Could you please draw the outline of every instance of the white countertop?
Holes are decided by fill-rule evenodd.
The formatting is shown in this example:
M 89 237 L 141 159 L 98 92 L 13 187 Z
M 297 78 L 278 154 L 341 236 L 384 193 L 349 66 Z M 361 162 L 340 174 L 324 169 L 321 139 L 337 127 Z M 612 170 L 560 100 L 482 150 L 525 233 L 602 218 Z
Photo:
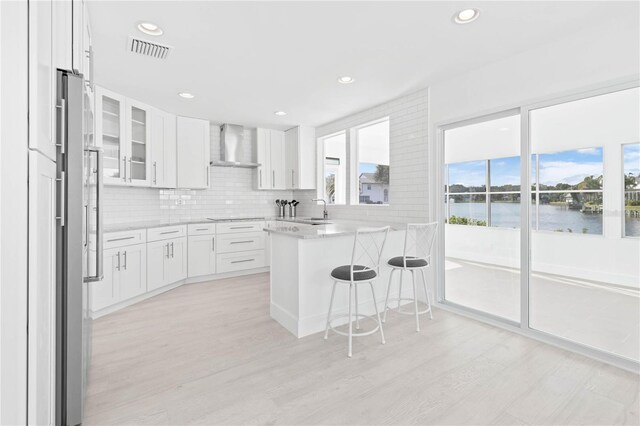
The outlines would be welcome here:
M 313 225 L 293 222 L 289 220 L 277 220 L 269 224 L 263 230 L 273 234 L 277 234 L 300 239 L 312 239 L 343 236 L 354 235 L 357 229 L 370 228 L 377 228 L 387 226 L 391 226 L 391 231 L 406 230 L 406 224 L 374 222 L 362 222 L 328 219 L 327 224 Z M 306 219 L 296 219 L 304 221 Z
M 126 231 L 162 227 L 195 224 L 200 224 L 204 223 L 211 224 L 234 221 L 258 221 L 273 220 L 273 218 L 257 217 L 225 217 L 211 218 L 203 217 L 184 220 L 162 221 L 142 221 L 113 224 L 104 225 L 104 233 Z

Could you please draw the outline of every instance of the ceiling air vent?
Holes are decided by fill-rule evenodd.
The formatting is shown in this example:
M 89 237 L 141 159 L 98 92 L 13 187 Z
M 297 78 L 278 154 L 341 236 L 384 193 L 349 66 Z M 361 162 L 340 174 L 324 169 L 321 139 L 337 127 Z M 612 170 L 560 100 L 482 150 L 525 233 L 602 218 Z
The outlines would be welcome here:
M 139 54 L 152 57 L 159 59 L 166 59 L 168 55 L 171 48 L 167 46 L 147 41 L 133 37 L 129 37 L 129 51 L 133 53 Z

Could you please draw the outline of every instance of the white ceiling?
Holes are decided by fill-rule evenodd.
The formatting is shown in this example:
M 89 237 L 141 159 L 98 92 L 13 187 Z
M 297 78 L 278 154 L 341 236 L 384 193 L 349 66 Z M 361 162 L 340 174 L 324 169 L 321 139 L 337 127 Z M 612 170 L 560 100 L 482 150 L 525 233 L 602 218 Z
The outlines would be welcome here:
M 89 7 L 95 56 L 95 79 L 98 84 L 177 114 L 205 118 L 213 121 L 285 129 L 298 124 L 317 126 L 426 86 L 432 83 L 613 19 L 638 19 L 638 2 L 593 1 L 491 2 L 291 2 L 91 1 Z M 172 46 L 168 59 L 162 60 L 132 54 L 127 51 L 127 40 L 130 35 Z M 463 26 L 454 24 L 451 19 L 455 12 L 471 5 L 482 10 L 478 21 Z M 163 27 L 164 35 L 157 37 L 141 34 L 135 27 L 139 21 L 151 21 Z M 349 86 L 340 84 L 335 80 L 342 75 L 354 76 L 357 81 Z M 176 95 L 183 90 L 195 94 L 195 100 L 185 100 Z M 287 117 L 275 117 L 276 109 L 288 112 Z

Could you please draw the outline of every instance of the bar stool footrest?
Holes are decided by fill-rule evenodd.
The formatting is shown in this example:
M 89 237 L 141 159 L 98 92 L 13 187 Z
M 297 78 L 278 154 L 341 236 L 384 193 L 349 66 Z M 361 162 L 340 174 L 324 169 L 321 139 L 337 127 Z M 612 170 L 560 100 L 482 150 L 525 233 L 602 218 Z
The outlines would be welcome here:
M 352 331 L 352 337 L 360 337 L 370 335 L 376 332 L 380 329 L 380 325 L 375 317 L 361 314 L 356 315 L 352 314 L 353 321 L 356 321 L 356 318 L 361 319 L 370 319 L 376 323 L 376 327 L 372 330 L 364 332 L 360 332 Z M 345 314 L 332 318 L 329 323 L 329 329 L 337 334 L 349 337 L 349 332 L 345 332 L 335 329 L 332 323 L 339 319 L 346 318 L 348 319 L 349 315 Z M 348 322 L 341 325 L 348 326 Z M 355 325 L 353 329 L 355 331 Z
M 403 311 L 401 310 L 403 306 L 402 305 L 399 309 L 398 307 L 394 307 L 388 306 L 393 302 L 406 301 L 411 303 L 413 304 L 414 303 L 414 299 L 410 298 L 390 298 L 386 309 L 389 310 L 405 315 L 415 315 L 415 310 L 409 311 Z M 419 310 L 418 313 L 419 315 L 428 313 L 431 311 L 431 307 L 423 310 Z

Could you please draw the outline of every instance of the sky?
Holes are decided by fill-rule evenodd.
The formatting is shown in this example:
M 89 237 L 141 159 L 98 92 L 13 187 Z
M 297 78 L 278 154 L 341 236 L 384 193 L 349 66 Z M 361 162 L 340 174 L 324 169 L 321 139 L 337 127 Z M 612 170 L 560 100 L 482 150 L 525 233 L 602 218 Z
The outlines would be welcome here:
M 602 148 L 587 148 L 577 150 L 554 153 L 539 154 L 540 184 L 555 185 L 559 183 L 576 184 L 582 181 L 587 176 L 598 176 L 603 174 L 603 155 Z M 469 162 L 449 164 L 449 184 L 462 184 L 466 186 L 480 186 L 485 184 L 485 161 L 473 161 Z M 520 184 L 520 164 L 519 157 L 491 159 L 491 180 L 492 186 L 499 186 L 507 184 Z M 624 154 L 625 173 L 631 172 L 635 174 L 640 173 L 640 144 L 625 145 Z M 532 161 L 532 170 L 536 162 Z

